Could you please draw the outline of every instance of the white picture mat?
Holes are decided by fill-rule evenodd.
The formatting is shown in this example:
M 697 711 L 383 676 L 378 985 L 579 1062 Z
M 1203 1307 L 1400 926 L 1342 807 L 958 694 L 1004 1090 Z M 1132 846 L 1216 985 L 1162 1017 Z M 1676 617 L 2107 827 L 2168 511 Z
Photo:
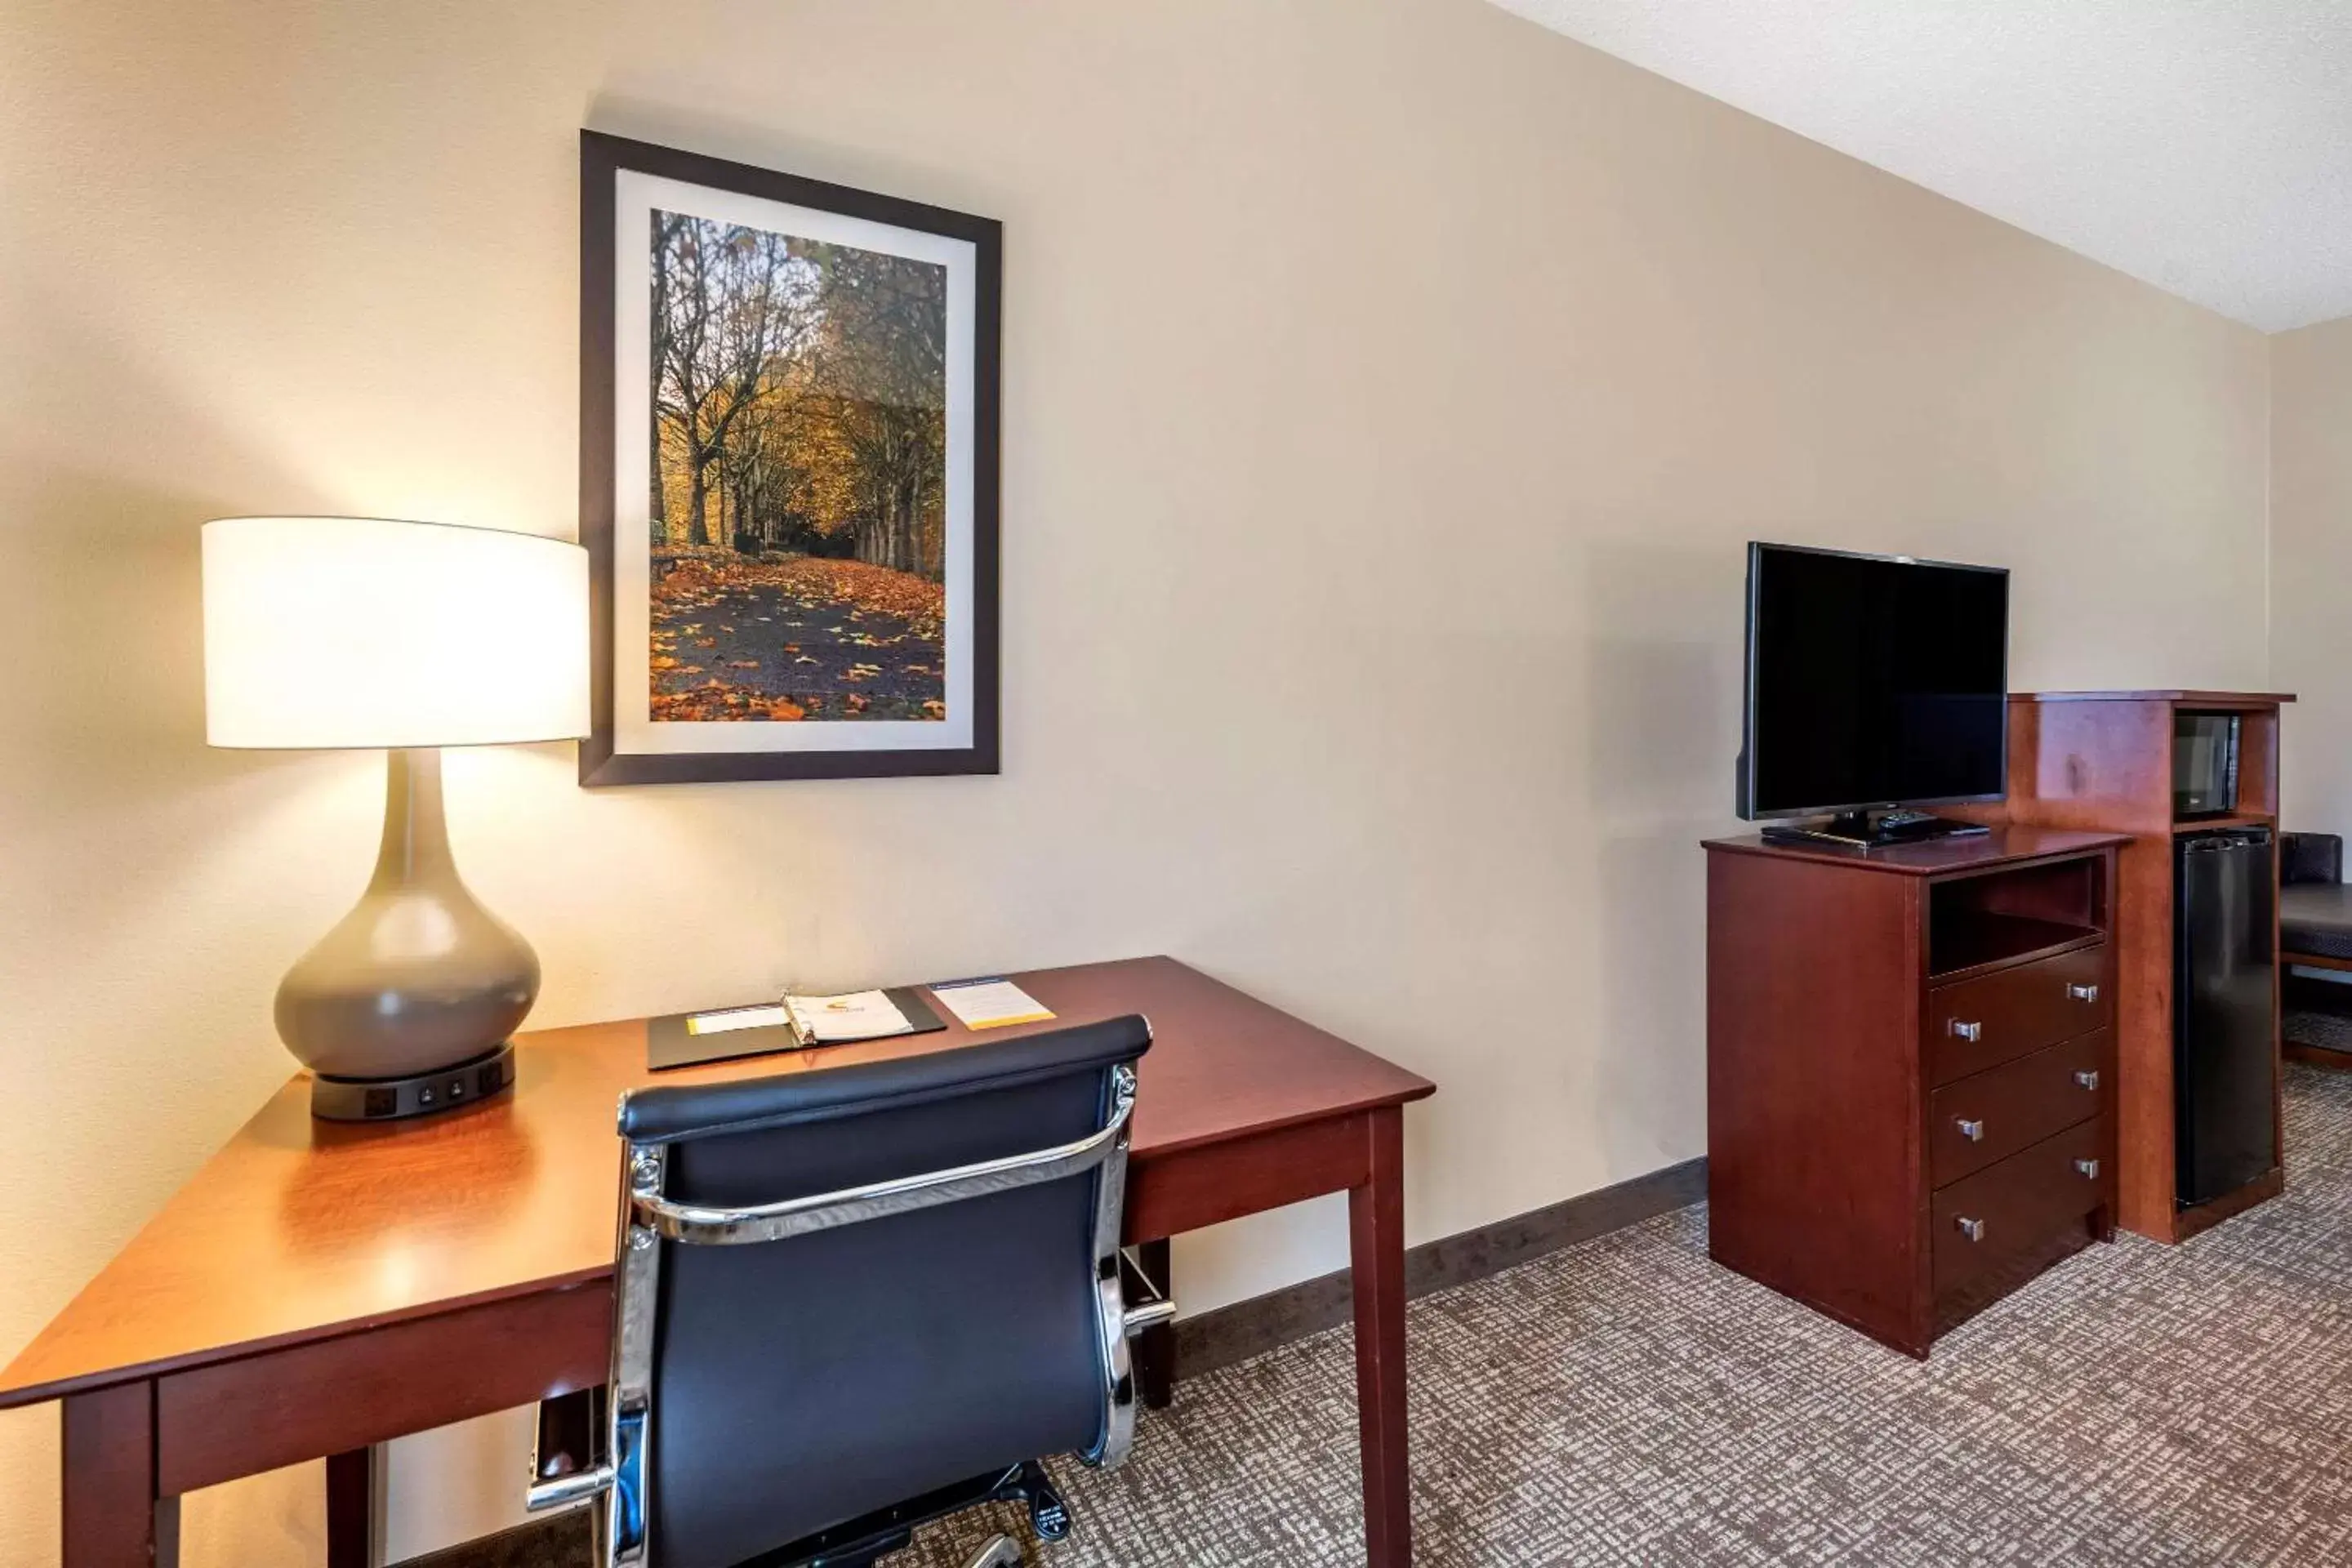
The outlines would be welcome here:
M 614 599 L 614 747 L 616 754 L 959 750 L 973 745 L 974 575 L 972 381 L 975 352 L 976 248 L 971 242 L 622 169 L 615 188 Z M 650 442 L 646 437 L 653 416 L 650 343 L 651 214 L 656 209 L 940 264 L 947 268 L 945 600 L 945 721 L 653 721 L 650 717 Z

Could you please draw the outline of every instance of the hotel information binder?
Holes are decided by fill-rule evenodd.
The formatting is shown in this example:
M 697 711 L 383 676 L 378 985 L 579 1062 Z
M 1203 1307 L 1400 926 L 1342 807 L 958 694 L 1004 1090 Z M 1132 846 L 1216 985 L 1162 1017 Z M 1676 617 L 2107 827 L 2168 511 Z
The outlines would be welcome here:
M 648 1025 L 648 1068 L 656 1072 L 759 1055 L 863 1042 L 856 1041 L 803 1043 L 789 1021 L 781 1003 L 761 1008 L 773 1011 L 777 1021 L 747 1027 L 735 1026 L 698 1032 L 689 1026 L 695 1021 L 722 1020 L 725 1015 L 751 1011 L 744 1008 L 713 1009 L 653 1018 Z M 884 993 L 908 1022 L 907 1029 L 866 1038 L 887 1039 L 943 1030 L 947 1026 L 915 987 L 885 988 Z

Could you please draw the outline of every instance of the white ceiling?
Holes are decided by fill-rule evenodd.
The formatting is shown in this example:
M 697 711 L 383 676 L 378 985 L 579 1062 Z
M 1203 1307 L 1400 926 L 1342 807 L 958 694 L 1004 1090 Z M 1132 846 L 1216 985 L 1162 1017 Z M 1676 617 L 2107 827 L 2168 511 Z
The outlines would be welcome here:
M 2352 0 L 1496 0 L 1532 20 L 2236 319 L 2271 331 L 2352 315 Z

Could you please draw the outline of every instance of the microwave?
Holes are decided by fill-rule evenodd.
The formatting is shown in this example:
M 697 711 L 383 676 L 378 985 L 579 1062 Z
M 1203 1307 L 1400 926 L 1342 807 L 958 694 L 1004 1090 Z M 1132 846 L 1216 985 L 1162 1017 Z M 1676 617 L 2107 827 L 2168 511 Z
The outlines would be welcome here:
M 2174 815 L 2176 819 L 2230 815 L 2237 809 L 2241 723 L 2238 713 L 2181 710 L 2176 713 L 2173 750 Z

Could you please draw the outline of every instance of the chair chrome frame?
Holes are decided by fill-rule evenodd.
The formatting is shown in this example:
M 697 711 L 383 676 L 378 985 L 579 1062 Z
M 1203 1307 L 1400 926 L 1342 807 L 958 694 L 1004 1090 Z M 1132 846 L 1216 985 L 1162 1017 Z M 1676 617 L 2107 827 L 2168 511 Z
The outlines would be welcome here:
M 654 1440 L 652 1369 L 662 1240 L 694 1246 L 754 1245 L 1098 1171 L 1093 1244 L 1105 1414 L 1097 1440 L 1079 1457 L 1091 1467 L 1110 1468 L 1125 1460 L 1133 1441 L 1137 1395 L 1129 1342 L 1132 1335 L 1173 1318 L 1175 1303 L 1163 1298 L 1129 1309 L 1123 1290 L 1119 1250 L 1126 1168 L 1137 1082 L 1131 1064 L 1112 1068 L 1104 1125 L 1083 1140 L 1000 1159 L 765 1205 L 730 1209 L 678 1203 L 664 1196 L 668 1149 L 663 1142 L 628 1142 L 623 1167 L 614 1302 L 615 1330 L 598 1462 L 562 1474 L 544 1476 L 537 1454 L 525 1507 L 532 1512 L 593 1502 L 601 1513 L 598 1531 L 605 1568 L 637 1568 L 647 1562 L 648 1459 Z

